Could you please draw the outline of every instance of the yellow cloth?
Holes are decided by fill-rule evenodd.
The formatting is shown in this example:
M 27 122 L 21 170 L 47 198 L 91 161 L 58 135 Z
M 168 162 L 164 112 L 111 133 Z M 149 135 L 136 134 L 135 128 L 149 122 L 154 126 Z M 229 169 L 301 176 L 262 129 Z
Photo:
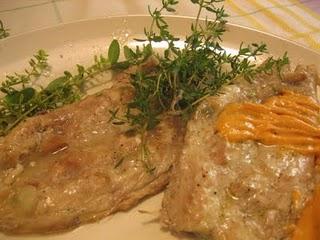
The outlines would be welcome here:
M 304 4 L 297 0 L 226 0 L 224 4 L 230 16 L 229 22 L 240 24 L 266 32 L 272 33 L 290 40 L 298 42 L 319 52 L 320 52 L 320 15 L 307 7 Z

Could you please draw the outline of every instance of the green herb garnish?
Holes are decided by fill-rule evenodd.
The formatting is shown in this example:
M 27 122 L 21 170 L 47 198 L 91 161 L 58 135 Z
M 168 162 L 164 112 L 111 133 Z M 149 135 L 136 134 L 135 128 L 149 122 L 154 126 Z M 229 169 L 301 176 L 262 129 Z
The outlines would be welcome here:
M 0 39 L 2 39 L 7 37 L 11 34 L 9 34 L 9 29 L 5 28 L 5 27 L 2 21 L 0 19 Z
M 117 40 L 113 40 L 110 45 L 109 47 L 108 56 L 110 63 L 113 64 L 117 63 L 117 62 L 119 58 L 120 52 L 120 46 L 118 41 Z
M 52 81 L 45 87 L 38 89 L 32 87 L 32 82 L 41 76 L 43 72 L 48 70 L 48 54 L 43 50 L 39 50 L 29 62 L 29 68 L 22 73 L 16 73 L 12 75 L 8 75 L 1 85 L 0 91 L 6 95 L 0 101 L 0 136 L 6 135 L 9 131 L 26 118 L 50 110 L 55 109 L 64 105 L 72 103 L 80 99 L 85 94 L 84 87 L 85 82 L 94 77 L 108 70 L 115 68 L 125 68 L 129 64 L 126 62 L 117 62 L 118 60 L 120 49 L 117 41 L 113 41 L 107 55 L 112 59 L 110 60 L 102 55 L 94 57 L 94 64 L 88 67 L 77 65 L 77 71 L 75 75 L 68 71 L 65 71 L 63 76 L 58 77 Z
M 112 117 L 116 120 L 121 118 L 121 123 L 128 123 L 142 134 L 146 131 L 155 127 L 161 120 L 163 114 L 168 114 L 186 116 L 203 100 L 208 97 L 217 94 L 222 86 L 231 83 L 237 76 L 242 76 L 249 81 L 258 73 L 271 73 L 275 67 L 279 70 L 289 62 L 285 54 L 283 58 L 275 59 L 271 57 L 266 60 L 265 64 L 258 66 L 252 61 L 261 55 L 267 53 L 267 46 L 263 43 L 259 44 L 255 43 L 245 46 L 241 44 L 237 55 L 228 54 L 221 46 L 223 34 L 226 30 L 227 16 L 223 7 L 219 8 L 214 5 L 222 0 L 191 0 L 192 3 L 198 6 L 198 13 L 194 22 L 191 26 L 191 34 L 185 38 L 185 46 L 181 48 L 176 47 L 175 43 L 178 39 L 170 33 L 168 24 L 162 15 L 163 11 L 174 12 L 178 1 L 174 0 L 162 0 L 162 8 L 153 10 L 149 10 L 152 20 L 150 28 L 145 30 L 146 42 L 142 50 L 136 51 L 124 47 L 125 56 L 130 63 L 139 62 L 137 56 L 142 52 L 147 52 L 156 58 L 157 65 L 154 71 L 148 72 L 143 70 L 131 75 L 131 84 L 135 90 L 135 95 L 132 101 L 128 104 L 125 116 L 120 117 L 113 113 Z M 166 42 L 168 47 L 164 51 L 163 55 L 155 53 L 152 48 L 152 42 Z M 207 12 L 211 20 L 207 19 L 202 22 L 199 17 L 203 11 Z

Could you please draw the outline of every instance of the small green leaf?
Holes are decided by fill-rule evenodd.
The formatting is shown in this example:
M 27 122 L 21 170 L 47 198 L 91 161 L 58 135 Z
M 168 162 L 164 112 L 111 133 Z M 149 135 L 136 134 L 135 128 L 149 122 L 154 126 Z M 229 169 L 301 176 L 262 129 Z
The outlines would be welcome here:
M 72 78 L 72 74 L 68 71 L 64 71 L 64 75 L 66 76 L 63 76 L 67 79 L 68 79 Z
M 117 62 L 119 58 L 120 52 L 120 46 L 118 41 L 114 39 L 111 43 L 109 47 L 108 53 L 108 57 L 111 64 L 113 64 Z
M 173 8 L 168 7 L 165 9 L 169 12 L 174 12 L 177 11 Z
M 9 104 L 19 104 L 20 98 L 20 93 L 19 91 L 15 91 L 15 92 L 8 94 L 4 97 L 5 102 L 7 102 Z
M 47 87 L 45 89 L 50 92 L 52 92 L 59 88 L 64 87 L 62 86 L 66 83 L 67 79 L 66 76 L 62 76 L 64 77 L 60 77 L 56 79 L 49 83 Z
M 144 57 L 147 58 L 151 56 L 153 51 L 152 46 L 153 45 L 149 44 L 145 46 L 144 45 L 143 51 Z
M 27 87 L 29 88 L 26 88 L 20 91 L 21 96 L 23 96 L 23 101 L 21 102 L 25 103 L 31 100 L 34 96 L 36 92 L 34 88 Z
M 127 60 L 131 60 L 131 59 L 135 58 L 135 54 L 128 46 L 124 46 L 124 49 L 123 47 L 125 57 Z
M 29 87 L 29 88 L 22 89 L 21 91 L 15 91 L 12 93 L 6 95 L 4 99 L 8 104 L 22 104 L 26 103 L 31 100 L 34 96 L 36 91 L 35 90 L 35 89 Z
M 208 7 L 207 5 L 206 10 L 210 12 L 215 12 L 215 9 L 209 6 Z

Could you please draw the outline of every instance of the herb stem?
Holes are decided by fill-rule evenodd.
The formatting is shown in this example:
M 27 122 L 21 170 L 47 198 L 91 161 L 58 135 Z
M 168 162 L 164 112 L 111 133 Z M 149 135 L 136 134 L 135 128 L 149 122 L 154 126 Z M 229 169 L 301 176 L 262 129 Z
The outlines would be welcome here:
M 141 139 L 140 148 L 140 159 L 145 168 L 146 168 L 147 172 L 151 174 L 152 173 L 154 169 L 151 165 L 148 158 L 149 156 L 149 151 L 146 144 L 146 140 L 147 128 L 148 127 L 146 123 L 142 129 L 141 128 L 140 135 Z
M 210 94 L 207 94 L 203 96 L 192 103 L 191 102 L 191 106 L 196 106 L 196 105 L 204 100 L 210 96 Z
M 23 120 L 31 113 L 39 107 L 40 106 L 36 105 L 32 107 L 27 111 L 21 114 L 12 124 L 8 125 L 8 126 L 3 132 L 4 136 L 5 135 L 13 128 L 19 123 Z M 52 95 L 49 96 L 41 101 L 41 103 L 43 103 L 47 101 L 48 100 L 54 96 Z
M 204 0 L 200 0 L 199 7 L 197 14 L 196 19 L 194 30 L 195 31 L 197 31 L 198 26 L 201 12 L 202 12 Z

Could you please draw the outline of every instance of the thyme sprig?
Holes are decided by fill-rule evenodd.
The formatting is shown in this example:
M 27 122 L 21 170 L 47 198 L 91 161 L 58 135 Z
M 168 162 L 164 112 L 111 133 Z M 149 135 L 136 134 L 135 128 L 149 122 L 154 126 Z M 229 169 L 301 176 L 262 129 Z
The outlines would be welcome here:
M 39 50 L 29 61 L 29 65 L 30 69 L 26 69 L 25 68 L 24 73 L 15 73 L 12 75 L 7 75 L 5 80 L 1 83 L 0 91 L 6 94 L 12 94 L 16 91 L 15 87 L 22 84 L 22 88 L 25 88 L 25 85 L 32 82 L 33 79 L 39 77 L 42 73 L 42 72 L 48 68 L 48 57 L 47 53 L 43 50 Z
M 85 94 L 84 85 L 88 80 L 106 71 L 114 68 L 118 69 L 126 68 L 129 62 L 118 62 L 119 54 L 119 44 L 115 39 L 110 45 L 107 58 L 102 55 L 94 57 L 94 62 L 91 66 L 87 67 L 80 65 L 76 65 L 77 69 L 75 75 L 66 70 L 63 75 L 51 81 L 47 86 L 40 89 L 32 87 L 32 82 L 43 74 L 43 72 L 48 70 L 48 54 L 43 50 L 39 50 L 29 62 L 29 68 L 24 70 L 24 72 L 6 76 L 0 87 L 0 91 L 5 94 L 0 103 L 0 136 L 6 135 L 9 131 L 26 118 L 41 113 L 72 103 L 80 99 Z
M 194 22 L 191 26 L 191 33 L 185 39 L 185 44 L 183 48 L 176 47 L 175 43 L 178 39 L 170 33 L 169 26 L 163 15 L 163 11 L 174 12 L 178 1 L 174 0 L 162 0 L 162 7 L 153 11 L 149 10 L 152 21 L 149 29 L 144 30 L 148 42 L 142 51 L 148 50 L 157 60 L 157 65 L 154 71 L 148 72 L 141 70 L 131 76 L 131 84 L 135 90 L 135 96 L 127 106 L 127 111 L 125 116 L 118 117 L 115 113 L 112 117 L 116 120 L 122 118 L 121 122 L 117 121 L 117 124 L 126 122 L 139 131 L 153 129 L 161 120 L 163 114 L 168 114 L 186 116 L 203 100 L 208 97 L 217 94 L 223 85 L 232 83 L 235 78 L 241 76 L 250 82 L 256 74 L 263 73 L 270 74 L 275 67 L 279 70 L 289 62 L 286 53 L 282 58 L 276 59 L 272 57 L 268 58 L 263 65 L 257 65 L 253 60 L 269 51 L 264 43 L 253 43 L 246 46 L 242 43 L 236 55 L 229 54 L 221 45 L 223 35 L 226 30 L 227 16 L 223 7 L 216 7 L 216 3 L 222 0 L 191 0 L 191 2 L 198 6 L 198 13 Z M 162 42 L 167 42 L 167 47 L 161 55 L 154 52 L 152 48 L 152 42 Z M 205 10 L 210 17 L 201 22 L 199 17 Z M 133 63 L 135 58 L 134 50 L 130 50 L 131 54 L 127 59 Z M 130 51 L 125 47 L 125 52 Z
M 170 33 L 169 26 L 162 14 L 165 11 L 174 13 L 178 0 L 162 0 L 162 7 L 149 12 L 152 19 L 149 29 L 145 28 L 146 43 L 140 51 L 139 47 L 134 51 L 125 46 L 124 53 L 127 60 L 132 64 L 140 64 L 151 56 L 156 58 L 154 70 L 140 68 L 135 74 L 131 74 L 130 82 L 135 90 L 135 96 L 127 105 L 127 110 L 125 114 L 120 116 L 118 110 L 110 110 L 111 117 L 110 121 L 117 125 L 128 124 L 141 136 L 140 153 L 140 160 L 151 174 L 154 170 L 149 160 L 146 138 L 147 131 L 152 129 L 168 114 L 187 117 L 201 101 L 210 96 L 217 94 L 223 85 L 232 83 L 235 78 L 241 76 L 250 81 L 259 73 L 271 74 L 275 67 L 280 73 L 282 67 L 289 63 L 286 53 L 283 58 L 275 59 L 270 57 L 261 65 L 256 65 L 253 60 L 267 52 L 266 43 L 253 43 L 246 46 L 242 43 L 236 55 L 229 54 L 221 45 L 223 35 L 226 30 L 227 16 L 223 7 L 216 7 L 216 3 L 222 0 L 190 0 L 199 7 L 197 16 L 191 27 L 191 34 L 185 38 L 185 44 L 183 48 L 176 47 L 175 42 L 179 39 Z M 152 42 L 165 42 L 167 46 L 162 55 L 157 53 L 152 49 Z M 200 22 L 200 16 L 204 10 L 212 17 Z
M 9 29 L 5 28 L 5 27 L 2 21 L 0 19 L 0 39 L 2 39 L 7 37 L 11 34 L 9 34 Z

